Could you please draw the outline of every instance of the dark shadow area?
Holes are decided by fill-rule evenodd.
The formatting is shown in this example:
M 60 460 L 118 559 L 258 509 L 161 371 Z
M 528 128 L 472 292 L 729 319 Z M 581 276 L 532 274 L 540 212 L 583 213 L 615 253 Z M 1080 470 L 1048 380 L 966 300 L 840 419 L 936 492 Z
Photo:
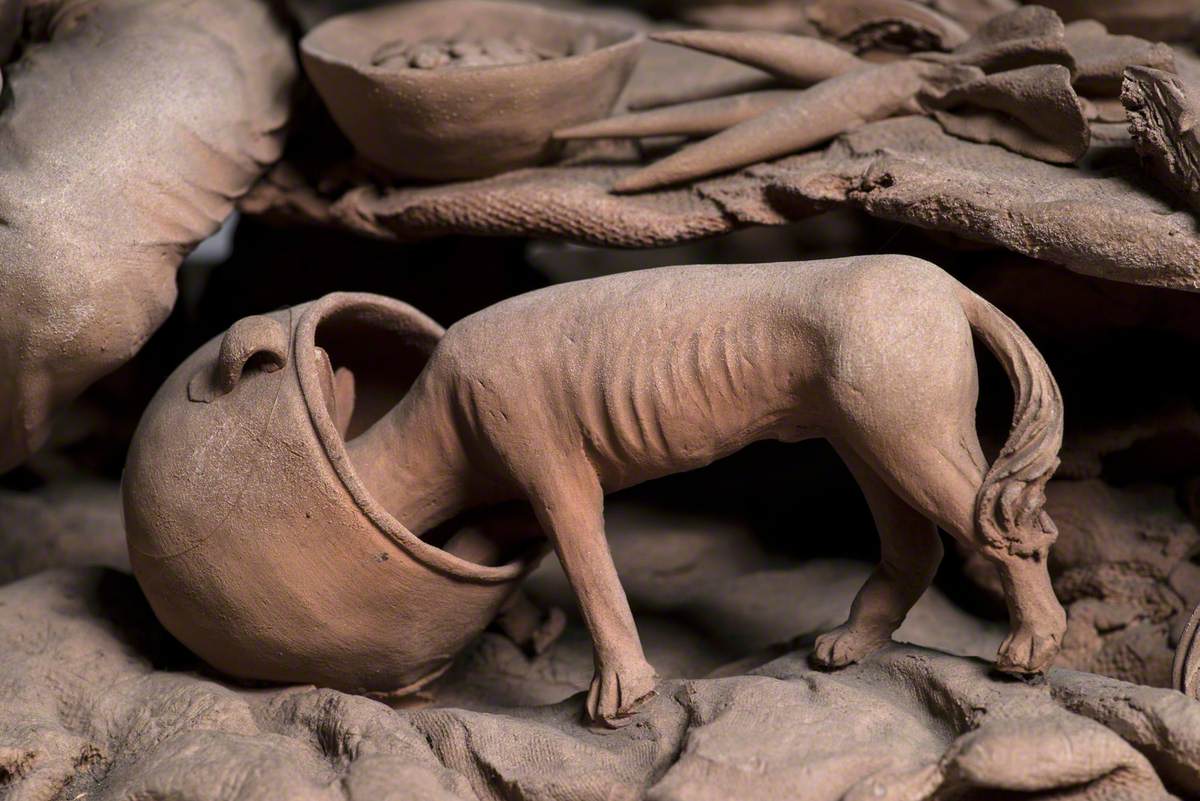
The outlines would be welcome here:
M 136 581 L 131 575 L 108 568 L 98 568 L 94 593 L 85 597 L 88 611 L 97 618 L 110 623 L 114 634 L 126 646 L 146 659 L 155 670 L 168 671 L 193 671 L 202 669 L 203 663 L 165 629 L 158 621 Z

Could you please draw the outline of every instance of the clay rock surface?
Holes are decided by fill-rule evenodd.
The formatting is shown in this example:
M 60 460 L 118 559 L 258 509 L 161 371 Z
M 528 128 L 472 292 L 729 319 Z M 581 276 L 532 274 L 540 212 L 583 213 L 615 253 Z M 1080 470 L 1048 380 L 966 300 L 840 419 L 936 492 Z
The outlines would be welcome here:
M 17 60 L 3 67 L 4 100 L 0 110 L 0 279 L 4 289 L 0 316 L 0 472 L 19 463 L 46 439 L 54 414 L 93 382 L 131 358 L 169 314 L 176 295 L 175 272 L 186 254 L 219 227 L 240 197 L 281 153 L 296 67 L 289 35 L 266 1 L 55 0 L 24 4 L 23 37 Z
M 35 492 L 0 491 L 0 585 L 50 568 L 101 565 L 129 571 L 129 566 L 119 493 L 110 483 L 99 481 L 80 481 L 51 486 Z
M 1060 537 L 1050 561 L 1056 592 L 1068 610 L 1069 626 L 1059 663 L 1127 680 L 1159 686 L 1170 686 L 1172 661 L 1179 634 L 1191 612 L 1200 601 L 1200 567 L 1188 558 L 1200 549 L 1200 536 L 1177 504 L 1170 488 L 1156 487 L 1116 490 L 1097 482 L 1059 482 L 1049 495 L 1048 508 L 1060 527 Z
M 741 527 L 615 505 L 610 518 L 614 555 L 638 617 L 649 656 L 666 680 L 636 724 L 615 732 L 592 732 L 580 721 L 581 695 L 591 677 L 591 644 L 577 620 L 545 654 L 532 660 L 499 634 L 486 634 L 436 687 L 395 709 L 366 698 L 310 687 L 246 687 L 212 674 L 165 634 L 128 573 L 104 567 L 45 568 L 103 558 L 112 536 L 113 487 L 50 490 L 24 504 L 0 498 L 0 561 L 22 554 L 22 535 L 60 543 L 9 574 L 29 574 L 0 588 L 0 797 L 199 800 L 268 799 L 462 799 L 766 799 L 947 798 L 997 793 L 1007 798 L 1160 799 L 1200 786 L 1200 704 L 1180 694 L 1066 670 L 1053 670 L 1045 682 L 1025 683 L 991 674 L 988 661 L 1005 629 L 964 614 L 932 590 L 915 609 L 899 635 L 943 650 L 898 644 L 860 665 L 831 674 L 809 669 L 805 646 L 812 634 L 841 621 L 869 566 L 835 559 L 789 564 L 759 548 Z M 570 602 L 562 573 L 551 559 L 527 584 L 544 603 Z
M 666 680 L 635 725 L 610 733 L 591 732 L 579 723 L 579 696 L 546 706 L 480 709 L 440 707 L 396 711 L 369 699 L 308 687 L 245 689 L 172 667 L 178 656 L 151 618 L 129 576 L 97 568 L 44 572 L 0 588 L 0 674 L 6 711 L 0 723 L 0 786 L 7 798 L 202 799 L 614 799 L 945 798 L 984 789 L 1020 798 L 1159 799 L 1200 785 L 1200 704 L 1172 691 L 1143 688 L 1086 674 L 1055 669 L 1045 682 L 1029 684 L 992 676 L 986 663 L 910 646 L 894 646 L 864 663 L 833 674 L 811 671 L 802 652 L 789 653 L 747 674 L 713 679 Z
M 247 211 L 314 220 L 389 239 L 409 239 L 448 233 L 553 236 L 604 245 L 642 248 L 729 232 L 742 226 L 783 224 L 842 204 L 861 209 L 875 216 L 953 234 L 1066 266 L 1082 274 L 1145 285 L 1200 291 L 1200 239 L 1193 214 L 1176 207 L 1170 193 L 1143 175 L 1135 160 L 1118 161 L 1099 171 L 1047 164 L 993 146 L 967 142 L 945 134 L 936 122 L 916 116 L 872 123 L 839 138 L 824 152 L 790 157 L 681 189 L 631 196 L 614 196 L 607 191 L 615 180 L 635 169 L 596 164 L 518 171 L 487 180 L 428 188 L 353 188 L 331 202 L 324 201 L 293 172 L 278 170 L 242 205 Z

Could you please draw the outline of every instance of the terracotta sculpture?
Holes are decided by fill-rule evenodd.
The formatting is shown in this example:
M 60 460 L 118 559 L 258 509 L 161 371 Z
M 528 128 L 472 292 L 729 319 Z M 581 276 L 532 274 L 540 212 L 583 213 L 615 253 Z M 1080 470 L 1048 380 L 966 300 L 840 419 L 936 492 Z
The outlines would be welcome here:
M 605 20 L 565 14 L 522 3 L 492 2 L 488 0 L 438 0 L 431 2 L 393 4 L 332 18 L 309 33 L 300 44 L 305 68 L 337 124 L 368 162 L 395 177 L 432 181 L 447 181 L 481 177 L 547 161 L 560 149 L 551 136 L 555 129 L 607 116 L 634 69 L 644 36 L 630 28 Z
M 686 182 L 811 148 L 864 124 L 896 115 L 926 113 L 951 134 L 974 141 L 997 144 L 1026 156 L 1050 162 L 1073 163 L 1086 154 L 1090 141 L 1088 118 L 1124 119 L 1118 98 L 1122 69 L 1131 63 L 1174 69 L 1170 48 L 1130 37 L 1111 37 L 1101 24 L 1086 22 L 1067 27 L 1051 10 L 1031 6 L 994 17 L 949 52 L 917 53 L 906 59 L 874 64 L 820 39 L 769 32 L 684 31 L 655 34 L 656 40 L 726 57 L 765 71 L 785 86 L 714 98 L 683 98 L 683 102 L 561 130 L 556 135 L 563 139 L 680 135 L 708 137 L 616 182 L 614 192 L 639 192 Z M 1082 101 L 1083 93 L 1099 97 Z
M 1194 123 L 1200 104 L 1197 99 L 1197 91 L 1177 76 L 1168 72 L 1145 67 L 1130 67 L 1125 73 L 1122 91 L 1122 101 L 1129 117 L 1129 126 L 1135 148 L 1154 176 L 1164 185 L 1171 189 L 1195 210 L 1200 210 L 1200 133 Z
M 1069 798 L 1073 801 L 1194 798 L 1200 789 L 1200 388 L 1190 364 L 1200 343 L 1200 0 L 943 0 L 661 0 L 651 3 L 539 0 L 0 0 L 0 473 L 50 436 L 46 447 L 0 481 L 0 799 L 479 801 Z M 219 238 L 185 254 L 224 219 Z
M 132 357 L 170 312 L 176 295 L 176 270 L 185 255 L 228 217 L 234 202 L 280 154 L 296 65 L 286 30 L 265 2 L 122 0 L 100 3 L 73 0 L 5 5 L 4 19 L 24 20 L 0 34 L 22 32 L 17 61 L 3 67 L 4 102 L 0 110 L 0 281 L 0 472 L 20 463 L 47 438 L 54 415 L 85 388 Z
M 1200 605 L 1192 612 L 1179 636 L 1178 644 L 1172 666 L 1172 687 L 1190 697 L 1200 700 Z
M 486 538 L 467 526 L 451 542 L 436 545 L 419 539 L 364 487 L 345 447 L 344 436 L 360 431 L 402 397 L 443 334 L 439 325 L 405 304 L 377 296 L 341 294 L 275 314 L 244 319 L 188 359 L 163 386 L 140 421 L 122 481 L 131 565 L 162 624 L 209 663 L 231 675 L 272 681 L 312 683 L 357 692 L 401 695 L 418 689 L 445 671 L 454 655 L 511 604 L 519 581 L 541 558 L 541 548 L 518 540 L 501 549 L 504 530 L 492 525 Z M 530 640 L 544 636 L 526 626 Z
M 138 430 L 125 477 L 126 511 L 134 569 L 161 620 L 182 640 L 219 667 L 236 674 L 387 691 L 437 672 L 504 602 L 529 563 L 518 559 L 498 567 L 471 565 L 421 540 L 467 508 L 526 500 L 556 551 L 578 598 L 593 641 L 596 671 L 586 705 L 590 718 L 620 726 L 654 690 L 654 680 L 604 539 L 603 494 L 663 475 L 699 467 L 759 439 L 832 441 L 864 489 L 880 531 L 883 558 L 858 596 L 847 624 L 819 638 L 814 659 L 831 669 L 852 663 L 885 643 L 932 578 L 942 552 L 935 523 L 995 564 L 1005 590 L 1013 628 L 996 661 L 1002 671 L 1033 674 L 1047 668 L 1058 649 L 1066 619 L 1051 590 L 1045 562 L 1057 530 L 1042 510 L 1044 485 L 1056 467 L 1063 413 L 1056 384 L 1031 343 L 1009 319 L 931 264 L 907 257 L 883 256 L 804 263 L 664 268 L 560 285 L 501 302 L 456 324 L 439 340 L 437 326 L 404 305 L 368 296 L 336 295 L 289 313 L 245 320 L 184 364 L 160 391 Z M 976 384 L 972 331 L 997 355 L 1014 385 L 1016 402 L 1010 439 L 989 469 L 973 432 Z M 483 548 L 489 564 L 512 546 Z

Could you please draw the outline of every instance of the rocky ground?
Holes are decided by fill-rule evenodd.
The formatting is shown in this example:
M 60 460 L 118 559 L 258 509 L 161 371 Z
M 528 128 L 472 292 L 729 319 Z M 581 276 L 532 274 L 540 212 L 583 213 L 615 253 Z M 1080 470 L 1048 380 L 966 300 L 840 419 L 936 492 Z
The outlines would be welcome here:
M 993 653 L 1004 628 L 960 611 L 935 589 L 917 607 L 899 637 L 921 645 L 897 645 L 862 664 L 832 674 L 812 670 L 805 656 L 813 634 L 840 622 L 868 567 L 860 562 L 825 560 L 792 563 L 764 551 L 735 526 L 669 517 L 621 504 L 610 512 L 614 553 L 637 612 L 648 654 L 664 677 L 655 698 L 632 726 L 613 732 L 591 730 L 580 721 L 581 692 L 590 678 L 590 644 L 576 621 L 549 651 L 532 660 L 499 634 L 487 634 L 441 683 L 397 710 L 369 699 L 311 687 L 245 687 L 210 674 L 159 627 L 122 563 L 122 537 L 114 487 L 84 485 L 47 494 L 7 494 L 0 501 L 6 583 L 0 589 L 0 796 L 7 799 L 539 799 L 904 799 L 978 797 L 1103 799 L 1183 797 L 1200 786 L 1200 704 L 1178 693 L 1061 668 L 1029 684 L 995 675 L 984 658 Z M 551 561 L 532 578 L 528 588 L 543 604 L 571 604 L 562 576 Z

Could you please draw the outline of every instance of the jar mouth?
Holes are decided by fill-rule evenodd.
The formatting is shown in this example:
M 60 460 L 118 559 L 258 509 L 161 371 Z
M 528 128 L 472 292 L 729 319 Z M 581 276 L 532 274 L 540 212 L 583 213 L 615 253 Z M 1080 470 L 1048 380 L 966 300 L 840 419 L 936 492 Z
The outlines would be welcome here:
M 317 355 L 317 330 L 340 323 L 355 327 L 368 327 L 414 349 L 423 349 L 427 357 L 444 332 L 440 325 L 408 304 L 381 296 L 362 293 L 334 293 L 309 304 L 300 317 L 292 336 L 291 361 L 313 429 L 332 468 L 356 505 L 377 529 L 414 560 L 442 574 L 471 583 L 494 584 L 515 581 L 535 567 L 542 550 L 535 547 L 504 564 L 496 566 L 482 565 L 460 558 L 416 536 L 371 495 L 359 477 L 349 456 L 345 441 L 327 407 L 321 386 L 321 373 Z

